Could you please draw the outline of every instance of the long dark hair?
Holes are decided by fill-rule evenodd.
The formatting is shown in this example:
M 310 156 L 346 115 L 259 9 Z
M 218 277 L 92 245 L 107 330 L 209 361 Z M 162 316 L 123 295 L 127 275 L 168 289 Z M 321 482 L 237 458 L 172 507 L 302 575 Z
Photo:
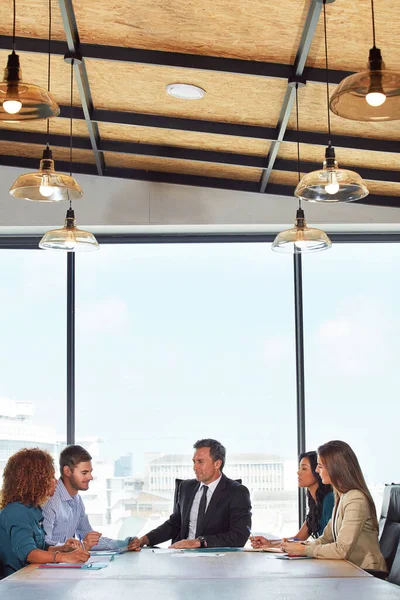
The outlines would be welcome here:
M 316 491 L 316 499 L 315 501 L 309 490 L 307 490 L 308 510 L 306 521 L 308 532 L 313 538 L 318 538 L 320 529 L 320 521 L 322 513 L 323 504 L 323 500 L 326 495 L 332 491 L 332 486 L 323 484 L 319 475 L 316 471 L 317 463 L 317 454 L 315 451 L 311 451 L 300 454 L 299 458 L 299 462 L 304 458 L 309 461 L 312 473 L 319 486 Z
M 371 517 L 374 529 L 378 531 L 378 523 L 375 505 L 367 486 L 360 466 L 357 458 L 351 447 L 345 442 L 338 440 L 334 440 L 321 445 L 318 449 L 318 453 L 320 460 L 327 470 L 333 486 L 336 491 L 342 494 L 354 489 L 362 492 L 366 497 L 370 509 Z M 338 495 L 336 499 L 336 505 L 338 502 Z

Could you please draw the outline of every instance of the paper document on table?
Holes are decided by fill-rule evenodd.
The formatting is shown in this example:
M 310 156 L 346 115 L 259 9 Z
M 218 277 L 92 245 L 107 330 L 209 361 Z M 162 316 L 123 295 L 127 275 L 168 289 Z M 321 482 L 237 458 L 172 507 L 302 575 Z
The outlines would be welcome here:
M 111 556 L 103 556 L 99 557 L 95 556 L 91 556 L 89 560 L 85 563 L 51 563 L 39 564 L 38 567 L 40 569 L 55 569 L 59 568 L 63 569 L 89 569 L 96 570 L 104 568 L 108 566 L 108 563 L 114 558 Z
M 38 569 L 48 569 L 61 568 L 78 569 L 82 569 L 83 565 L 84 564 L 76 563 L 43 563 L 45 564 L 40 564 L 38 565 Z
M 284 552 L 279 548 L 273 548 L 269 547 L 267 548 L 244 548 L 244 552 L 267 552 L 277 554 L 283 554 Z
M 118 555 L 120 552 L 116 550 L 104 550 L 92 551 L 91 549 L 90 553 L 91 557 L 94 556 L 111 556 Z
M 92 564 L 97 563 L 108 564 L 112 559 L 113 561 L 113 556 L 108 555 L 96 556 L 92 556 L 92 554 L 86 564 Z
M 290 560 L 300 560 L 307 559 L 311 559 L 314 557 L 304 556 L 285 555 L 281 556 L 276 556 L 275 558 L 279 559 Z
M 193 552 L 187 553 L 183 552 L 172 554 L 173 557 L 175 557 L 196 558 L 201 557 L 218 557 L 225 556 L 225 553 L 212 552 L 206 553 L 197 553 Z

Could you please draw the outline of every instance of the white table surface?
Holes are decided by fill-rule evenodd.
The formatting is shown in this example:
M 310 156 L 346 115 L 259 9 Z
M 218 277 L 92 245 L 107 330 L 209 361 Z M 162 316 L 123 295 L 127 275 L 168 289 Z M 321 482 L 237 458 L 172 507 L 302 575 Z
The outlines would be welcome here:
M 196 553 L 174 553 L 168 552 L 154 553 L 149 549 L 145 549 L 140 552 L 115 556 L 106 568 L 100 570 L 58 569 L 38 569 L 33 564 L 12 576 L 32 581 L 41 580 L 59 580 L 65 578 L 69 580 L 79 580 L 83 577 L 102 581 L 111 578 L 120 580 L 143 579 L 182 579 L 182 580 L 203 578 L 212 579 L 250 579 L 271 577 L 298 578 L 352 577 L 361 578 L 371 578 L 369 574 L 346 561 L 310 559 L 298 560 L 284 560 L 276 558 L 276 555 L 264 553 L 230 552 L 219 551 L 221 556 Z
M 253 553 L 227 553 L 223 556 L 184 557 L 174 557 L 170 554 L 154 553 L 149 550 L 143 550 L 139 553 L 131 553 L 116 557 L 106 568 L 98 571 L 65 569 L 43 570 L 31 565 L 0 582 L 0 600 L 112 600 L 116 599 L 155 600 L 161 599 L 176 600 L 243 600 L 247 598 L 254 600 L 338 600 L 400 600 L 400 587 L 375 579 L 346 561 L 327 561 L 315 559 L 292 561 L 279 560 L 269 554 Z

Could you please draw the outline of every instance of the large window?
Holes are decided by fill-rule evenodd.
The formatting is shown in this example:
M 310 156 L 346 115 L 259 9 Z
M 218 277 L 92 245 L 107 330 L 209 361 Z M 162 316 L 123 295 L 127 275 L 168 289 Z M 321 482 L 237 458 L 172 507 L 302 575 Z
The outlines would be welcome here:
M 0 302 L 1 324 L 0 367 L 0 476 L 8 457 L 22 447 L 39 447 L 50 451 L 56 459 L 60 444 L 65 443 L 66 403 L 66 256 L 31 250 L 1 250 L 0 255 Z
M 383 484 L 399 480 L 398 459 L 394 451 L 400 417 L 400 405 L 398 399 L 398 348 L 400 329 L 399 295 L 400 287 L 397 273 L 400 262 L 400 244 L 335 244 L 329 252 L 308 256 L 303 262 L 306 398 L 307 447 L 311 449 L 331 439 L 342 439 L 352 446 L 359 458 L 363 471 L 376 503 L 379 517 Z
M 268 244 L 254 243 L 198 244 L 173 244 L 103 245 L 99 253 L 78 256 L 76 262 L 76 366 L 77 440 L 93 453 L 95 478 L 88 492 L 82 493 L 92 524 L 111 536 L 139 534 L 164 521 L 171 509 L 175 477 L 192 477 L 191 460 L 193 442 L 202 437 L 216 437 L 227 447 L 228 459 L 225 471 L 228 476 L 241 479 L 251 489 L 254 531 L 292 535 L 297 529 L 295 366 L 294 347 L 293 261 L 275 257 Z

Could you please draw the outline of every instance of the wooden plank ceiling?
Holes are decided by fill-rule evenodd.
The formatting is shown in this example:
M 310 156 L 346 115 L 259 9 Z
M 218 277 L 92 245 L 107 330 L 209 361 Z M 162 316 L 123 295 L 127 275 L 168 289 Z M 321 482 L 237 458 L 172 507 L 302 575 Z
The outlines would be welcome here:
M 51 90 L 61 107 L 61 116 L 49 122 L 54 159 L 65 169 L 69 160 L 70 68 L 62 59 L 71 42 L 62 12 L 71 6 L 76 20 L 75 42 L 79 39 L 93 106 L 89 105 L 90 117 L 84 118 L 78 86 L 74 85 L 73 169 L 77 172 L 254 191 L 260 191 L 265 177 L 265 192 L 291 195 L 297 180 L 297 156 L 294 107 L 291 111 L 286 131 L 281 129 L 282 111 L 287 105 L 288 79 L 301 52 L 307 56 L 305 67 L 306 87 L 299 90 L 300 151 L 302 173 L 318 168 L 322 162 L 327 141 L 327 116 L 324 66 L 325 62 L 322 13 L 318 19 L 315 31 L 311 28 L 309 53 L 304 38 L 310 14 L 321 9 L 321 0 L 288 0 L 281 2 L 262 0 L 112 0 L 52 0 L 52 31 Z M 371 195 L 365 202 L 400 207 L 400 178 L 397 174 L 400 121 L 372 124 L 349 121 L 331 114 L 333 140 L 340 166 L 357 169 L 367 182 Z M 370 0 L 337 1 L 327 4 L 330 93 L 344 75 L 334 71 L 354 72 L 365 67 L 371 42 Z M 24 80 L 47 87 L 48 0 L 17 0 L 16 48 L 20 56 Z M 46 138 L 46 122 L 0 124 L 0 163 L 36 169 Z M 400 37 L 395 38 L 398 7 L 396 0 L 375 0 L 377 41 L 388 69 L 400 63 Z M 11 45 L 12 19 L 12 0 L 0 0 L 0 65 L 5 66 Z M 192 83 L 206 90 L 204 98 L 195 102 L 169 97 L 164 90 L 169 83 Z

